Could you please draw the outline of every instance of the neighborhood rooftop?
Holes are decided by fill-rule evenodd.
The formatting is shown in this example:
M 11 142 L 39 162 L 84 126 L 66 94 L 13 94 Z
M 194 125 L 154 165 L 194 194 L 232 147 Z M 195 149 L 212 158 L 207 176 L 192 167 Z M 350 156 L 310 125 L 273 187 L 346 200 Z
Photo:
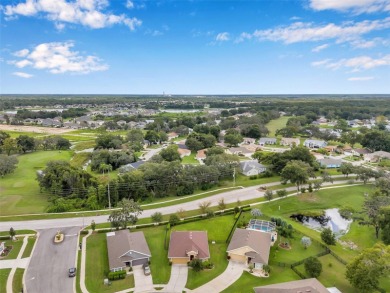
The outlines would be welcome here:
M 275 284 L 264 286 L 254 288 L 254 293 L 297 293 L 301 292 L 302 293 L 329 293 L 326 287 L 324 287 L 316 278 L 307 279 L 301 280 L 282 283 Z

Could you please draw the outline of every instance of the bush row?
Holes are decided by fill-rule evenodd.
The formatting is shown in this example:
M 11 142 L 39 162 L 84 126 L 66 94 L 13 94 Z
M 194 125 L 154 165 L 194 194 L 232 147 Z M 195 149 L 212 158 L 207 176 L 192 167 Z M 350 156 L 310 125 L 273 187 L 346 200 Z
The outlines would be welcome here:
M 124 270 L 121 271 L 111 272 L 108 273 L 108 278 L 109 280 L 113 280 L 124 279 L 126 276 L 126 271 Z

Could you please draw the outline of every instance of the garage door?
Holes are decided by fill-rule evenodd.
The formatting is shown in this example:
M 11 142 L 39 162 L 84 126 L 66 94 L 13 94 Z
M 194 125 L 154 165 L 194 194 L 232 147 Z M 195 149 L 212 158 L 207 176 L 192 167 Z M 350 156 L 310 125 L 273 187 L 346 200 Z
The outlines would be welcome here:
M 230 259 L 234 261 L 243 262 L 241 263 L 246 263 L 247 259 L 246 256 L 235 254 L 230 254 Z
M 141 259 L 133 260 L 132 263 L 133 266 L 142 265 L 148 262 L 148 258 L 143 258 L 145 259 Z
M 186 258 L 172 258 L 172 263 L 175 264 L 187 264 L 188 261 L 190 261 Z

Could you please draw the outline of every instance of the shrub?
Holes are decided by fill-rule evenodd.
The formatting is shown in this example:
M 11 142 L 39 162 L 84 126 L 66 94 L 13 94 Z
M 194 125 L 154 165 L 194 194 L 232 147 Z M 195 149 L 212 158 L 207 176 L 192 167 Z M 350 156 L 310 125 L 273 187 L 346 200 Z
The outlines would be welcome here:
M 189 262 L 189 266 L 192 267 L 195 272 L 198 272 L 204 269 L 202 261 L 199 259 L 193 259 L 193 260 Z
M 306 273 L 309 277 L 315 278 L 319 277 L 322 271 L 322 265 L 320 261 L 315 257 L 309 257 L 304 261 L 304 265 Z
M 263 271 L 268 274 L 271 272 L 271 267 L 269 265 L 265 264 L 264 266 L 263 264 Z
M 312 243 L 311 239 L 309 237 L 303 236 L 301 239 L 301 243 L 304 247 L 306 250 L 308 246 L 309 247 Z
M 306 188 L 304 187 L 301 188 L 301 193 L 305 193 L 306 192 Z
M 176 214 L 172 214 L 171 216 L 170 214 L 169 223 L 171 226 L 175 226 L 180 220 L 178 216 Z
M 152 214 L 151 217 L 152 221 L 156 223 L 158 223 L 162 221 L 162 213 L 158 212 L 156 212 Z
M 121 271 L 111 272 L 108 273 L 108 278 L 109 280 L 113 280 L 124 279 L 126 276 L 126 271 L 124 270 Z
M 210 209 L 209 208 L 206 212 L 206 217 L 209 218 L 214 217 L 215 216 L 214 212 Z
M 280 189 L 282 190 L 277 190 L 276 193 L 278 196 L 279 197 L 283 197 L 287 196 L 287 191 L 284 189 Z
M 321 238 L 323 241 L 325 243 L 329 245 L 335 245 L 336 243 L 335 235 L 330 228 L 325 228 L 321 233 Z

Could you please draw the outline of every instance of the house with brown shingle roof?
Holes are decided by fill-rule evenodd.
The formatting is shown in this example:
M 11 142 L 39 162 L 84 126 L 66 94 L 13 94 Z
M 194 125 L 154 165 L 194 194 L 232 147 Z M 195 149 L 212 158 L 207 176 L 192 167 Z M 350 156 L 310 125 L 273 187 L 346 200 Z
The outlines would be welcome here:
M 253 264 L 255 268 L 260 269 L 265 265 L 268 264 L 270 249 L 272 242 L 272 237 L 271 233 L 264 232 L 256 230 L 243 229 L 237 228 L 234 233 L 227 249 L 227 253 L 230 260 L 239 262 L 247 264 Z
M 300 144 L 300 140 L 297 138 L 286 138 L 282 137 L 280 141 L 280 145 L 292 147 L 295 146 L 299 146 Z
M 169 261 L 173 264 L 186 264 L 193 259 L 199 259 L 203 261 L 209 260 L 210 256 L 208 240 L 207 231 L 173 231 L 170 236 L 170 240 L 168 254 Z
M 191 151 L 188 149 L 178 148 L 178 150 L 177 150 L 180 156 L 180 158 L 182 158 L 186 156 L 190 156 L 191 155 Z
M 207 159 L 206 158 L 206 152 L 205 154 L 206 149 L 200 149 L 202 150 L 198 150 L 195 158 L 201 163 L 203 163 L 203 160 Z
M 263 286 L 254 288 L 254 293 L 295 293 L 299 292 L 306 293 L 329 293 L 330 291 L 315 278 L 310 278 L 312 279 L 307 279 L 295 281 L 286 282 Z
M 123 230 L 112 232 L 107 233 L 107 245 L 109 266 L 111 272 L 124 270 L 128 267 L 142 265 L 149 262 L 151 255 L 147 242 L 142 231 L 130 232 L 126 229 L 127 230 Z

